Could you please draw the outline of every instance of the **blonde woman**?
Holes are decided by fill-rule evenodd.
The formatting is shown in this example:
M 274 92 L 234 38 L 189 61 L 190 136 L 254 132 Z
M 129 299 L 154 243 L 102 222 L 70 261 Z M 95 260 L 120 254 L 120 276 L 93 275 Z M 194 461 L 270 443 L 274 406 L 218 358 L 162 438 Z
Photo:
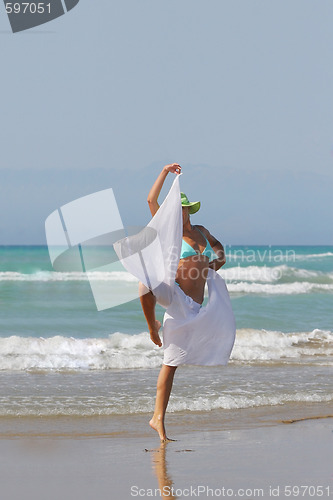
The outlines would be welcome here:
M 176 369 L 181 364 L 214 365 L 227 363 L 233 346 L 235 334 L 235 324 L 228 293 L 223 279 L 216 273 L 226 262 L 224 247 L 204 226 L 192 224 L 191 216 L 200 210 L 200 202 L 191 202 L 184 193 L 181 193 L 180 201 L 182 208 L 182 220 L 183 236 L 180 257 L 174 286 L 170 298 L 170 290 L 167 301 L 163 295 L 163 289 L 150 290 L 140 282 L 140 298 L 142 307 L 149 329 L 151 340 L 158 346 L 163 346 L 159 333 L 161 323 L 155 318 L 155 308 L 156 302 L 167 308 L 163 328 L 164 360 L 158 377 L 155 410 L 149 425 L 159 434 L 161 441 L 168 441 L 164 420 Z M 179 175 L 182 171 L 180 164 L 174 163 L 164 167 L 150 190 L 147 201 L 153 218 L 159 210 L 158 197 L 168 173 Z M 208 284 L 209 298 L 208 305 L 202 307 L 206 282 Z

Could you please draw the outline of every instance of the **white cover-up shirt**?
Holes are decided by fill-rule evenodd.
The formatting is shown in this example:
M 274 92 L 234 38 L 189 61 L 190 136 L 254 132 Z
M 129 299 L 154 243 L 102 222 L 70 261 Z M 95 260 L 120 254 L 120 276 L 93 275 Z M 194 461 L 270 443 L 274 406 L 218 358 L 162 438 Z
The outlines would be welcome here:
M 181 364 L 212 365 L 225 365 L 228 361 L 234 344 L 236 328 L 229 295 L 223 278 L 213 270 L 209 268 L 207 277 L 208 295 L 208 303 L 202 307 L 183 292 L 181 288 L 175 284 L 175 279 L 180 256 L 182 241 L 182 214 L 179 181 L 179 175 L 177 175 L 164 201 L 155 215 L 143 231 L 134 236 L 122 239 L 114 244 L 114 248 L 124 267 L 154 293 L 159 304 L 166 308 L 163 324 L 164 364 L 171 366 L 177 366 Z

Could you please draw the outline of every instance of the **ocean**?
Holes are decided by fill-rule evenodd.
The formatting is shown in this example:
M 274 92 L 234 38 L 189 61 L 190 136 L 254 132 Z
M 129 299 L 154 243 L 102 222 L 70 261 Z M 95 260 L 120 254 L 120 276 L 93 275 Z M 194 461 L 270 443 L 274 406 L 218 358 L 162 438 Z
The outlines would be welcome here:
M 118 425 L 121 429 L 121 419 L 130 416 L 150 414 L 154 407 L 156 378 L 162 361 L 162 350 L 151 342 L 138 299 L 101 311 L 97 311 L 87 275 L 76 271 L 54 272 L 50 263 L 47 246 L 2 246 L 0 250 L 1 315 L 0 320 L 0 418 L 118 416 Z M 183 414 L 215 412 L 217 418 L 227 410 L 239 411 L 243 409 L 268 408 L 273 411 L 287 405 L 331 404 L 333 400 L 332 381 L 333 337 L 333 246 L 225 246 L 227 263 L 219 272 L 225 280 L 229 291 L 237 325 L 236 341 L 228 366 L 212 367 L 183 366 L 177 370 L 168 412 Z M 90 274 L 89 279 L 111 282 L 115 295 L 131 296 L 137 287 L 137 280 L 120 271 Z M 157 319 L 163 319 L 163 309 L 157 306 Z

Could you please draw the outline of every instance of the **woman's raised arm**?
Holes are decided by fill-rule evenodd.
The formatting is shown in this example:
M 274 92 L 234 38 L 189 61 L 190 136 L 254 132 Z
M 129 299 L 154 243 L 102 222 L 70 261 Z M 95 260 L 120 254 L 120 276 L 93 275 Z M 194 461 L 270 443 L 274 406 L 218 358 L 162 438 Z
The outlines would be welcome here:
M 164 166 L 161 172 L 157 178 L 150 191 L 147 200 L 152 216 L 154 216 L 159 208 L 158 197 L 162 188 L 164 182 L 169 172 L 177 174 L 181 174 L 181 168 L 179 164 L 174 163 Z

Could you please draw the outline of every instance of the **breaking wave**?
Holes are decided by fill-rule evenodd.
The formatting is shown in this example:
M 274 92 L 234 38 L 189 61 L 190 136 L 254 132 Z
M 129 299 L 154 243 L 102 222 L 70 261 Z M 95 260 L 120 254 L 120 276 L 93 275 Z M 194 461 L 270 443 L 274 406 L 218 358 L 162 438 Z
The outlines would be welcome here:
M 162 360 L 162 350 L 152 344 L 148 334 L 144 332 L 136 335 L 131 335 L 117 332 L 106 338 L 97 338 L 81 339 L 58 336 L 47 338 L 20 337 L 15 336 L 0 338 L 0 363 L 1 371 L 26 371 L 35 370 L 58 371 L 106 370 L 121 369 L 152 368 L 160 367 Z M 256 363 L 269 362 L 273 363 L 278 362 L 291 363 L 304 361 L 328 363 L 333 355 L 333 332 L 316 329 L 311 332 L 298 332 L 284 333 L 277 331 L 270 331 L 250 329 L 241 329 L 237 331 L 235 346 L 231 358 L 232 362 L 247 362 Z

